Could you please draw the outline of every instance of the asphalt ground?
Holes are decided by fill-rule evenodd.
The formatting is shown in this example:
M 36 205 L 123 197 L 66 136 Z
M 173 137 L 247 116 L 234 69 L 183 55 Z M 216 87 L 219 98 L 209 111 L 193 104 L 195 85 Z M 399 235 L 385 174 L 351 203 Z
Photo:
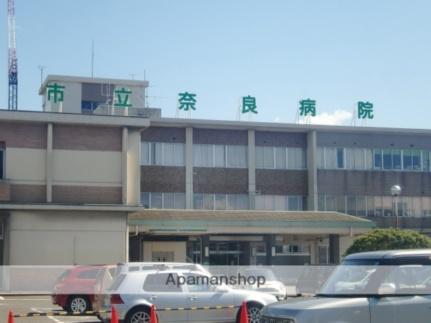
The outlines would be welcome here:
M 0 323 L 7 323 L 8 315 L 8 311 L 12 310 L 14 314 L 25 314 L 31 312 L 37 312 L 41 313 L 54 311 L 56 310 L 61 311 L 62 309 L 58 306 L 52 304 L 50 296 L 0 296 Z M 15 323 L 100 323 L 100 321 L 94 316 L 71 317 L 73 316 L 48 316 L 44 317 L 14 318 Z

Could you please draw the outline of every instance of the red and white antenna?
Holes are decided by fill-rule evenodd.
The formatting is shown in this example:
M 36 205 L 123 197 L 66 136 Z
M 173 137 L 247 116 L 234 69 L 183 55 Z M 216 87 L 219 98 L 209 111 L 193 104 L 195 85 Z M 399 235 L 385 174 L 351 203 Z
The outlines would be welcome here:
M 8 110 L 17 110 L 18 106 L 18 71 L 16 49 L 16 37 L 15 14 L 15 7 L 14 0 L 8 0 L 8 80 L 9 84 L 8 101 Z

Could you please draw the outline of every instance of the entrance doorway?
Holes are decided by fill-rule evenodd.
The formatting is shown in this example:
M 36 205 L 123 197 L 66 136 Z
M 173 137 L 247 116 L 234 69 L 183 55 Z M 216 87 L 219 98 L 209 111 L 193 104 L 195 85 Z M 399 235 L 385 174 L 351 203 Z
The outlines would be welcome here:
M 212 265 L 222 266 L 226 265 L 230 265 L 241 266 L 250 264 L 250 256 L 249 252 L 250 248 L 250 242 L 228 241 L 230 242 L 210 242 L 209 247 L 209 263 Z

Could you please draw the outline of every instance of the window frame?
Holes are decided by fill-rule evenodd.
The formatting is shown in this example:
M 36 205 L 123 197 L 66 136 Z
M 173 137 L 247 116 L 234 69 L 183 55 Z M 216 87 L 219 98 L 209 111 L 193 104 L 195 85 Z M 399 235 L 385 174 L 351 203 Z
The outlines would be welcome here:
M 0 181 L 3 180 L 5 180 L 6 176 L 6 149 L 0 144 L 0 153 L 1 151 L 0 160 Z

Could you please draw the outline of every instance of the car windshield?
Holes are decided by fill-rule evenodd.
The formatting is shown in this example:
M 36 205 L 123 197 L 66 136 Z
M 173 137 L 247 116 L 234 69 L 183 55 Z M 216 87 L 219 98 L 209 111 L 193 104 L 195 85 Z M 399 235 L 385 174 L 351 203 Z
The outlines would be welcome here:
M 347 296 L 362 295 L 404 295 L 408 294 L 415 295 L 427 295 L 431 294 L 431 266 L 413 261 L 401 262 L 397 264 L 387 265 L 381 265 L 377 260 L 346 260 L 342 265 L 338 266 L 329 278 L 319 293 L 320 296 L 327 295 Z

